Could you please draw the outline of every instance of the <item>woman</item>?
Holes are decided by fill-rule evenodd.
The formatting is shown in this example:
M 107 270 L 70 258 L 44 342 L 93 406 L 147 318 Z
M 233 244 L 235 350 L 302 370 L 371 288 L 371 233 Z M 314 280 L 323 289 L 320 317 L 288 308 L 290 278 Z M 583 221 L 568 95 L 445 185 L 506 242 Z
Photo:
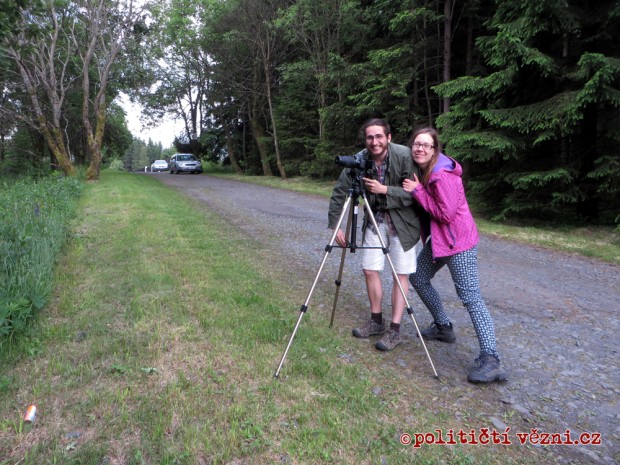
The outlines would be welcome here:
M 440 297 L 431 282 L 437 271 L 447 264 L 458 295 L 469 312 L 480 346 L 480 354 L 476 361 L 476 365 L 468 375 L 468 381 L 474 383 L 485 383 L 506 379 L 505 373 L 500 366 L 500 358 L 497 352 L 493 321 L 481 296 L 477 265 L 477 247 L 479 236 L 465 196 L 462 180 L 462 168 L 456 161 L 442 153 L 436 129 L 424 128 L 413 133 L 411 146 L 413 159 L 420 168 L 421 180 L 414 175 L 413 180 L 405 179 L 403 186 L 430 216 L 422 225 L 423 251 L 418 255 L 416 272 L 410 275 L 410 281 L 435 320 L 428 329 L 421 331 L 422 336 L 426 339 L 452 343 L 456 340 L 452 324 L 445 312 Z

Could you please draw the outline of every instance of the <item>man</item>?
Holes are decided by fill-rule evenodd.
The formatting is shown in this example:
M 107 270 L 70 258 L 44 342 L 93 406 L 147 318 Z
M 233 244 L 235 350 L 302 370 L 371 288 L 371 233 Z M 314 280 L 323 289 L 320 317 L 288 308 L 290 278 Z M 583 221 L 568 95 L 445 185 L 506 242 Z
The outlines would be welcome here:
M 398 283 L 394 280 L 391 297 L 392 309 L 392 319 L 387 332 L 382 312 L 383 287 L 380 272 L 384 269 L 385 260 L 378 234 L 382 236 L 384 243 L 389 249 L 390 256 L 402 287 L 407 293 L 408 287 L 408 276 L 416 270 L 416 245 L 420 236 L 420 224 L 415 204 L 411 196 L 402 187 L 403 180 L 412 177 L 413 172 L 419 177 L 419 170 L 412 160 L 410 149 L 404 146 L 391 143 L 391 131 L 387 122 L 381 119 L 372 119 L 365 122 L 360 131 L 365 138 L 366 148 L 361 154 L 366 159 L 372 160 L 374 170 L 377 174 L 375 179 L 363 178 L 368 201 L 380 231 L 376 231 L 371 221 L 366 214 L 362 225 L 363 237 L 363 247 L 373 247 L 362 249 L 362 266 L 365 278 L 371 313 L 370 318 L 365 325 L 352 331 L 354 337 L 365 338 L 376 335 L 384 335 L 375 345 L 378 350 L 389 351 L 401 344 L 400 324 L 405 305 L 405 300 L 399 288 Z M 328 219 L 328 228 L 335 229 L 345 201 L 353 182 L 350 169 L 346 168 L 341 174 L 333 190 L 330 200 Z M 347 239 L 343 230 L 339 229 L 336 234 L 336 242 L 343 247 L 347 247 Z

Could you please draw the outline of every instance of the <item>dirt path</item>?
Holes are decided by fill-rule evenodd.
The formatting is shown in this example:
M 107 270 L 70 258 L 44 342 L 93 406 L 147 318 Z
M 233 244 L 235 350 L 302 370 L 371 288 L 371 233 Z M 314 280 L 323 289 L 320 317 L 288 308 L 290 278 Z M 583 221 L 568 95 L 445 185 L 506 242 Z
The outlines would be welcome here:
M 601 434 L 602 445 L 551 446 L 556 460 L 577 463 L 620 464 L 620 409 L 618 402 L 620 391 L 619 352 L 620 267 L 593 260 L 484 237 L 479 246 L 479 263 L 483 295 L 494 317 L 500 352 L 511 379 L 507 382 L 490 386 L 473 386 L 466 383 L 466 374 L 477 353 L 477 344 L 468 315 L 457 298 L 447 270 L 442 270 L 434 280 L 454 321 L 458 339 L 456 344 L 428 343 L 429 352 L 439 373 L 460 397 L 455 398 L 454 405 L 476 399 L 488 404 L 488 419 L 499 432 L 510 426 L 513 431 L 535 428 L 541 433 L 570 433 L 573 441 L 583 432 Z M 222 219 L 245 232 L 251 240 L 273 250 L 274 263 L 286 264 L 290 274 L 309 287 L 318 268 L 330 235 L 326 228 L 328 203 L 326 199 L 205 176 L 161 174 L 150 175 L 198 200 L 222 215 Z M 357 254 L 348 254 L 343 288 L 347 288 L 342 307 L 358 307 L 351 318 L 361 321 L 365 318 L 366 297 Z M 320 282 L 333 286 L 340 259 L 340 252 L 328 260 Z M 410 298 L 419 326 L 427 326 L 432 320 L 417 298 L 410 292 Z M 405 318 L 404 334 L 418 350 L 413 323 Z M 394 355 L 396 362 L 404 367 L 411 363 L 405 352 Z M 498 411 L 513 412 L 502 418 L 497 416 Z

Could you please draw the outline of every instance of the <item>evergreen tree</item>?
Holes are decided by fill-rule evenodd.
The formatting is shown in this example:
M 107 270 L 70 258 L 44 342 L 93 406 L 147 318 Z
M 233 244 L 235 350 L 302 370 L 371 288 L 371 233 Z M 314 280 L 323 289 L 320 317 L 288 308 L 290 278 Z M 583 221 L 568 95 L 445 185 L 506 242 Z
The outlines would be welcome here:
M 149 166 L 151 162 L 148 157 L 147 152 L 147 146 L 142 140 L 134 139 L 122 158 L 123 164 L 127 171 L 143 171 L 145 166 Z
M 161 143 L 154 143 L 149 137 L 146 147 L 146 151 L 147 157 L 150 165 L 152 163 L 156 160 L 161 159 L 162 147 Z
M 302 174 L 320 177 L 332 175 L 339 171 L 333 162 L 334 156 L 353 151 L 359 124 L 354 118 L 354 107 L 347 99 L 352 92 L 352 84 L 357 77 L 351 65 L 357 51 L 366 45 L 366 40 L 362 12 L 357 2 L 350 0 L 301 0 L 291 4 L 287 9 L 282 10 L 277 25 L 283 30 L 291 51 L 291 59 L 282 66 L 282 84 L 279 92 L 277 113 L 280 123 L 282 148 L 290 151 L 294 161 L 302 160 L 295 168 L 291 162 L 291 170 L 300 170 Z
M 439 118 L 437 124 L 442 130 L 448 152 L 459 159 L 472 161 L 472 187 L 479 193 L 499 219 L 514 215 L 547 218 L 560 218 L 566 221 L 611 222 L 618 216 L 618 181 L 620 173 L 620 161 L 617 148 L 620 141 L 620 62 L 615 44 L 620 43 L 620 9 L 617 1 L 600 1 L 594 14 L 587 1 L 579 0 L 525 0 L 517 2 L 498 2 L 495 14 L 487 25 L 494 34 L 477 40 L 488 69 L 482 75 L 462 77 L 435 87 L 438 93 L 453 99 L 452 111 Z

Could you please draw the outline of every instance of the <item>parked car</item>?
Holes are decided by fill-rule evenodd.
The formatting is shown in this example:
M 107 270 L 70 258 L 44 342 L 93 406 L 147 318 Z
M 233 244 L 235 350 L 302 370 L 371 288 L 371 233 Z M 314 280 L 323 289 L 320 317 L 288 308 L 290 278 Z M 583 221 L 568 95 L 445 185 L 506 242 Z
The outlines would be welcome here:
M 167 161 L 163 160 L 156 160 L 152 163 L 151 167 L 151 171 L 153 172 L 157 172 L 166 171 L 169 169 L 169 165 Z
M 180 174 L 181 172 L 198 173 L 202 173 L 203 169 L 200 161 L 193 156 L 195 155 L 184 153 L 177 153 L 171 157 L 170 162 L 170 174 L 175 174 L 173 173 Z

